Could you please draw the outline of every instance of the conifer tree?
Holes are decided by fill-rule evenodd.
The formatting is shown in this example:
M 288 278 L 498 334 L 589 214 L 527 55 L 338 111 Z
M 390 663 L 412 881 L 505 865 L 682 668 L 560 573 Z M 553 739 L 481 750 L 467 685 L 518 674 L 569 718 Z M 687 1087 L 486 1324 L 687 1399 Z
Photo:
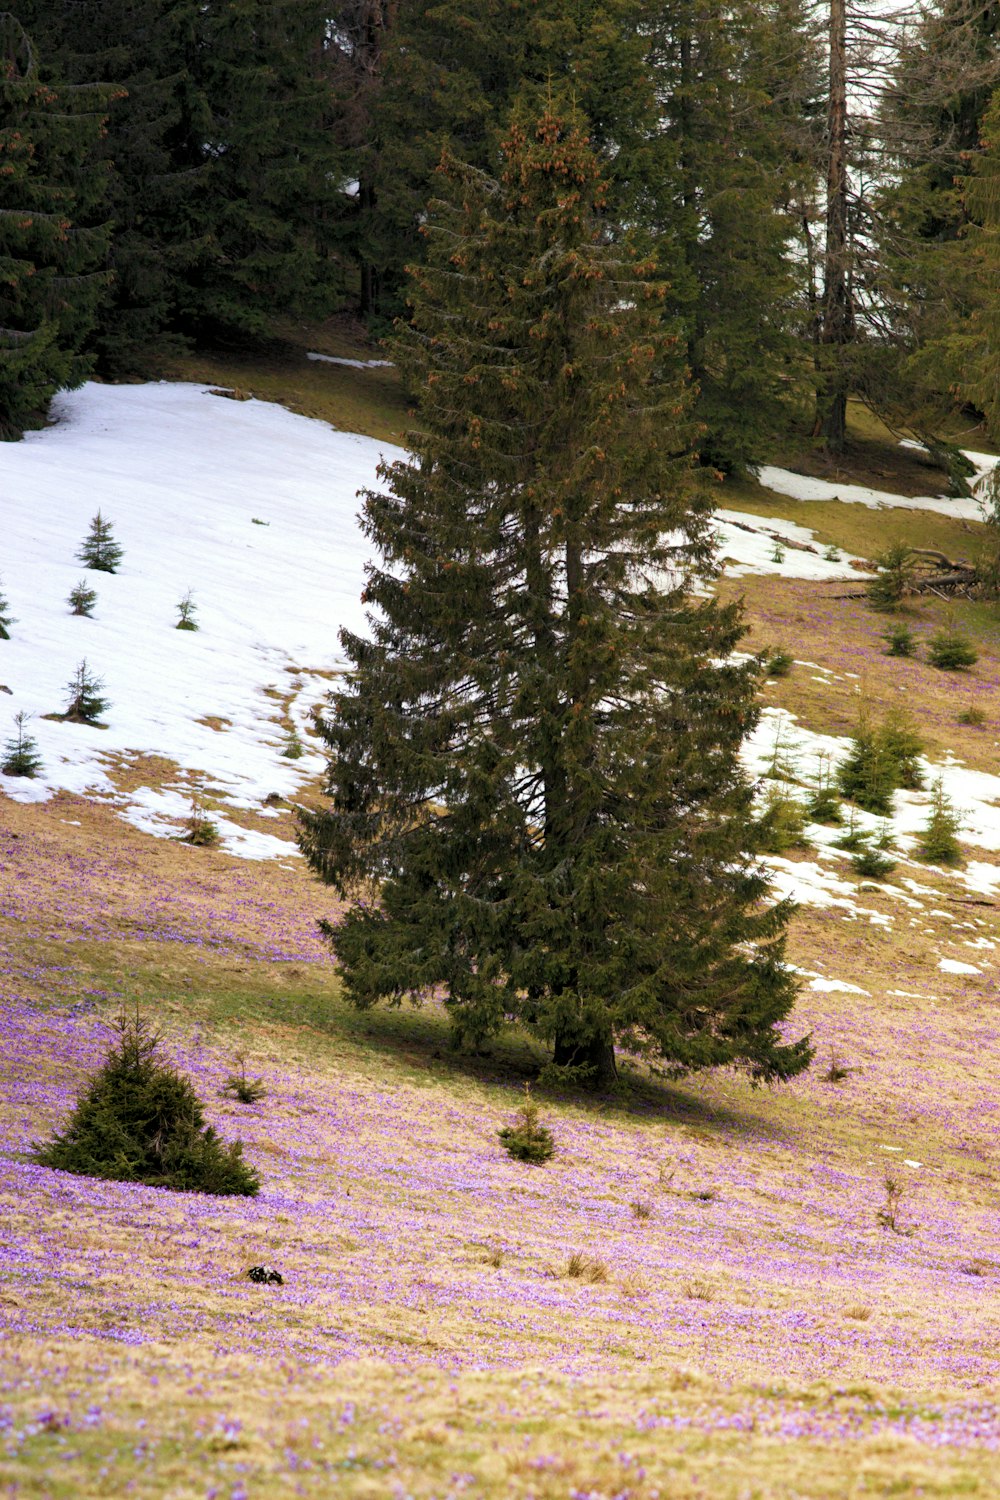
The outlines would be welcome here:
M 90 364 L 79 352 L 93 322 L 106 277 L 103 264 L 108 236 L 101 219 L 108 177 L 96 158 L 109 91 L 42 82 L 36 50 L 17 17 L 0 12 L 0 266 L 0 439 L 17 439 L 26 429 L 41 426 L 54 392 L 82 383 Z
M 103 681 L 92 674 L 84 657 L 78 665 L 70 682 L 67 686 L 68 700 L 64 718 L 69 721 L 93 725 L 98 721 L 99 717 L 110 705 L 108 700 L 101 695 Z
M 14 717 L 17 732 L 6 741 L 4 757 L 0 765 L 0 769 L 4 774 L 17 777 L 34 778 L 42 767 L 42 763 L 36 740 L 25 728 L 31 716 L 22 709 Z
M 346 209 L 342 183 L 347 172 L 343 149 L 331 127 L 334 104 L 327 59 L 332 43 L 331 8 L 315 0 L 24 0 L 19 9 L 53 68 L 74 81 L 99 76 L 117 86 L 104 148 L 112 173 L 114 279 L 95 341 L 101 371 L 116 374 L 147 370 L 152 353 L 194 340 L 259 334 L 277 312 L 329 312 L 343 294 L 346 256 L 338 255 L 336 238 Z
M 354 668 L 321 729 L 329 747 L 328 808 L 304 816 L 300 841 L 313 870 L 356 904 L 328 931 L 351 999 L 361 1007 L 442 991 L 458 1037 L 481 1038 L 518 1019 L 553 1047 L 553 1061 L 604 1083 L 613 1071 L 616 1042 L 649 1053 L 675 1072 L 733 1062 L 758 1079 L 787 1078 L 808 1064 L 809 1040 L 783 1043 L 777 1028 L 792 1006 L 795 984 L 782 956 L 788 905 L 766 905 L 767 881 L 753 854 L 752 795 L 736 753 L 755 716 L 756 667 L 728 659 L 742 632 L 737 609 L 692 597 L 689 582 L 710 564 L 710 497 L 691 480 L 689 400 L 679 330 L 664 327 L 655 272 L 610 231 L 598 165 L 577 123 L 548 110 L 535 122 L 510 128 L 500 181 L 449 160 L 440 175 L 444 197 L 429 208 L 427 263 L 411 283 L 412 322 L 395 349 L 412 389 L 422 393 L 414 460 L 382 468 L 383 490 L 365 494 L 365 529 L 381 558 L 368 575 L 371 639 L 341 633 Z
M 242 1159 L 242 1142 L 222 1143 L 213 1128 L 205 1124 L 203 1109 L 191 1083 L 161 1059 L 158 1035 L 137 1012 L 134 1018 L 122 1013 L 113 1025 L 114 1040 L 103 1065 L 88 1082 L 64 1131 L 36 1148 L 36 1159 L 45 1166 L 96 1178 L 140 1182 L 151 1186 L 224 1195 L 256 1195 L 260 1184 L 259 1173 Z
M 10 640 L 9 626 L 15 622 L 9 611 L 9 603 L 3 592 L 2 587 L 0 587 L 0 640 Z
M 78 560 L 82 562 L 88 567 L 97 571 L 115 574 L 123 556 L 123 548 L 114 540 L 112 524 L 103 517 L 102 512 L 98 510 L 91 522 L 89 531 L 76 555 Z
M 958 836 L 961 826 L 961 820 L 944 790 L 942 777 L 938 776 L 931 789 L 931 804 L 927 822 L 920 836 L 919 853 L 921 858 L 935 864 L 955 865 L 961 862 L 962 854 Z
M 85 579 L 81 579 L 72 589 L 67 600 L 74 615 L 87 617 L 91 616 L 98 597 L 96 591 L 90 588 Z

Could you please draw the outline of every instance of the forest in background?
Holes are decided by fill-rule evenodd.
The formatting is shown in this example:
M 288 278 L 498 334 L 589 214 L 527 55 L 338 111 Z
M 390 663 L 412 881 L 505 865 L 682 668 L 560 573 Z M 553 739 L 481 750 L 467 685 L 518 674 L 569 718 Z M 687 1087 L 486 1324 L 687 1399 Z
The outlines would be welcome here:
M 955 441 L 963 416 L 997 431 L 998 140 L 999 6 L 979 0 L 947 0 L 890 10 L 857 0 L 727 0 L 442 0 L 226 0 L 24 0 L 0 18 L 0 153 L 0 430 L 9 438 L 42 421 L 50 394 L 93 373 L 109 380 L 147 374 L 173 349 L 220 347 L 267 335 L 276 316 L 356 315 L 378 337 L 406 312 L 405 267 L 423 259 L 421 228 L 443 150 L 493 176 L 508 127 L 553 102 L 583 121 L 608 183 L 603 232 L 654 255 L 664 291 L 662 319 L 681 339 L 696 404 L 701 460 L 725 473 L 751 472 L 788 431 L 807 432 L 835 453 L 845 445 L 847 396 L 857 393 L 894 431 L 926 443 L 960 493 L 967 474 Z

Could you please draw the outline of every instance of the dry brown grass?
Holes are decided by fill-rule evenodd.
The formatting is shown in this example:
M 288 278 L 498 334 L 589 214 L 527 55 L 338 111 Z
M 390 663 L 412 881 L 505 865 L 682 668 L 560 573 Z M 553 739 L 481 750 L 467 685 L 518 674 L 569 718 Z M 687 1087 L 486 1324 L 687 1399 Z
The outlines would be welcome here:
M 581 1280 L 590 1284 L 603 1284 L 609 1280 L 609 1271 L 606 1262 L 601 1259 L 579 1251 L 574 1251 L 568 1257 L 564 1273 L 567 1278 Z

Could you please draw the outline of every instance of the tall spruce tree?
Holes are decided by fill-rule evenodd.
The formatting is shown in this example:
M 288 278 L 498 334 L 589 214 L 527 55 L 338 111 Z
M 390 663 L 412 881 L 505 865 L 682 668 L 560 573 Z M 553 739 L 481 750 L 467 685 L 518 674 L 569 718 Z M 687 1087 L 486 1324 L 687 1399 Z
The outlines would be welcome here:
M 73 80 L 101 77 L 117 86 L 104 148 L 112 173 L 113 281 L 94 343 L 102 370 L 115 375 L 149 368 L 150 354 L 191 340 L 261 333 L 275 312 L 330 310 L 342 294 L 345 274 L 335 253 L 334 229 L 343 209 L 341 147 L 330 130 L 334 98 L 327 65 L 329 7 L 315 0 L 23 0 L 18 8 L 39 37 L 52 68 Z
M 647 66 L 656 88 L 657 110 L 643 147 L 646 192 L 639 200 L 639 220 L 657 236 L 660 255 L 671 271 L 670 309 L 684 320 L 691 374 L 698 391 L 696 413 L 703 430 L 699 443 L 702 459 L 730 472 L 753 468 L 764 459 L 775 436 L 789 427 L 808 402 L 813 372 L 802 354 L 804 288 L 796 225 L 814 182 L 819 60 L 806 9 L 798 0 L 659 0 L 644 11 L 649 43 Z
M 950 357 L 954 338 L 965 328 L 977 302 L 976 261 L 966 237 L 971 218 L 962 186 L 979 152 L 983 118 L 1000 77 L 1000 7 L 992 0 L 940 0 L 927 8 L 899 45 L 897 66 L 882 105 L 880 128 L 885 135 L 890 176 L 875 198 L 874 230 L 881 277 L 882 336 L 871 344 L 862 369 L 864 398 L 897 431 L 917 436 L 951 473 L 953 493 L 967 493 L 965 480 L 973 468 L 944 433 L 954 429 L 955 391 L 963 386 L 966 369 Z
M 34 45 L 16 16 L 0 12 L 0 378 L 0 439 L 17 439 L 25 429 L 40 426 L 55 391 L 80 384 L 90 365 L 80 353 L 105 282 L 106 229 L 101 222 L 107 177 L 96 158 L 108 101 L 108 90 L 43 82 Z
M 395 353 L 422 404 L 413 460 L 383 467 L 384 490 L 366 493 L 364 526 L 382 561 L 369 569 L 370 639 L 341 633 L 354 668 L 325 720 L 330 807 L 304 816 L 300 842 L 312 868 L 353 904 L 341 922 L 326 926 L 350 996 L 361 1007 L 442 992 L 458 1036 L 478 1039 L 517 1019 L 553 1047 L 554 1060 L 604 1083 L 613 1072 L 615 1043 L 647 1053 L 675 1072 L 734 1062 L 756 1079 L 787 1078 L 808 1064 L 809 1040 L 783 1043 L 778 1028 L 793 1004 L 794 981 L 782 958 L 788 905 L 766 905 L 767 881 L 754 857 L 751 794 L 736 753 L 754 718 L 755 671 L 729 658 L 742 632 L 737 609 L 692 598 L 689 582 L 710 564 L 710 500 L 691 480 L 689 399 L 681 331 L 663 327 L 661 283 L 609 228 L 599 166 L 578 125 L 549 110 L 529 128 L 516 123 L 504 145 L 501 180 L 449 160 L 441 172 L 445 197 L 429 207 L 427 263 L 411 283 L 411 319 Z
M 357 239 L 361 271 L 361 312 L 381 324 L 404 310 L 406 265 L 420 255 L 420 226 L 442 151 L 446 147 L 467 163 L 495 172 L 498 149 L 514 100 L 532 92 L 541 106 L 553 79 L 571 79 L 579 105 L 591 121 L 591 135 L 617 188 L 619 172 L 630 181 L 636 172 L 635 147 L 656 116 L 654 84 L 644 64 L 645 42 L 638 29 L 636 0 L 536 0 L 530 5 L 512 7 L 507 0 L 408 0 L 401 6 L 384 0 L 344 0 L 340 41 L 364 104 L 359 171 Z

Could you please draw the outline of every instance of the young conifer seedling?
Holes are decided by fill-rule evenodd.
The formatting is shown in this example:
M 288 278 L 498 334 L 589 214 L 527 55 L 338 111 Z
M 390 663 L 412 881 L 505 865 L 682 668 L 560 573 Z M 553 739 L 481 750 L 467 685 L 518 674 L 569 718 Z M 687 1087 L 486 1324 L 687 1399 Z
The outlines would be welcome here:
M 31 778 L 36 777 L 42 765 L 36 741 L 25 729 L 31 716 L 22 710 L 15 714 L 16 734 L 6 741 L 4 758 L 0 764 L 0 771 L 9 776 Z
M 930 813 L 920 838 L 919 851 L 920 858 L 930 863 L 945 865 L 956 865 L 962 862 L 962 852 L 957 836 L 961 826 L 961 820 L 944 791 L 942 778 L 939 776 L 932 786 Z
M 123 556 L 123 548 L 114 540 L 111 523 L 104 519 L 100 509 L 92 519 L 90 529 L 77 554 L 77 558 L 88 567 L 98 571 L 112 573 L 116 572 Z
M 68 601 L 73 615 L 91 617 L 98 597 L 96 591 L 90 588 L 85 580 L 80 580 L 68 596 Z
M 160 1055 L 159 1036 L 137 1011 L 134 1018 L 123 1011 L 112 1026 L 112 1044 L 103 1064 L 85 1084 L 63 1132 L 35 1148 L 35 1159 L 45 1166 L 92 1177 L 144 1183 L 151 1186 L 221 1195 L 256 1195 L 260 1185 L 259 1173 L 243 1160 L 241 1142 L 224 1143 L 205 1121 L 203 1108 L 191 1083 L 166 1063 Z
M 0 640 L 10 640 L 9 626 L 14 623 L 13 617 L 9 613 L 9 604 L 3 592 L 2 588 L 0 588 Z
M 193 599 L 193 592 L 189 589 L 178 603 L 177 608 L 179 616 L 175 628 L 179 630 L 196 631 L 200 628 L 194 618 L 197 611 Z
M 65 720 L 93 725 L 97 723 L 100 715 L 110 707 L 109 701 L 100 695 L 104 684 L 102 680 L 92 675 L 85 658 L 78 664 L 74 676 L 66 687 L 69 697 L 68 704 L 63 716 Z
M 538 1120 L 539 1110 L 530 1093 L 530 1088 L 526 1083 L 524 1102 L 517 1114 L 518 1124 L 500 1129 L 498 1135 L 509 1155 L 518 1160 L 539 1165 L 551 1158 L 555 1149 L 552 1135 Z

